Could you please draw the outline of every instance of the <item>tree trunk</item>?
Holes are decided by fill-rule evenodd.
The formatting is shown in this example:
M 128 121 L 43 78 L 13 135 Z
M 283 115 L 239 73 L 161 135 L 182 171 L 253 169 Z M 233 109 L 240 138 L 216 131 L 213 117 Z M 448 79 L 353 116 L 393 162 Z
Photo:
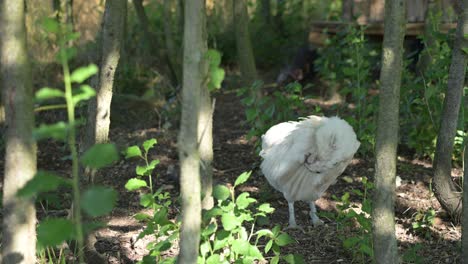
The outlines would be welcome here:
M 427 69 L 427 67 L 431 65 L 433 60 L 431 55 L 433 50 L 435 52 L 437 42 L 432 32 L 438 32 L 439 26 L 439 21 L 435 21 L 435 17 L 442 7 L 441 6 L 440 0 L 429 0 L 428 3 L 424 21 L 424 33 L 425 45 L 424 50 L 421 54 L 416 67 L 418 74 L 423 75 Z
M 142 5 L 143 0 L 133 0 L 133 4 L 136 12 L 139 23 L 144 35 L 145 40 L 144 41 L 145 48 L 149 51 L 151 50 L 151 45 L 153 45 L 157 44 L 157 42 L 153 40 L 153 37 L 149 29 L 149 20 L 144 9 L 143 4 Z
M 463 188 L 462 221 L 462 235 L 461 260 L 462 264 L 468 264 L 468 137 L 465 135 L 465 147 L 463 161 Z M 466 35 L 467 29 L 466 31 L 467 24 L 466 26 L 466 21 L 468 21 L 468 1 L 464 0 L 462 8 L 463 14 L 463 23 L 465 24 L 463 27 L 463 31 Z M 465 95 L 465 109 L 468 109 L 468 95 Z M 465 39 L 464 47 L 467 47 L 466 41 Z M 465 125 L 465 132 L 468 129 Z M 465 56 L 466 59 L 466 53 Z
M 462 49 L 468 47 L 464 36 L 468 34 L 468 0 L 463 0 L 463 10 L 458 10 L 459 16 L 454 45 L 452 53 L 452 59 L 449 71 L 449 76 L 446 95 L 444 99 L 444 103 L 441 118 L 441 122 L 438 135 L 434 160 L 433 164 L 434 172 L 434 188 L 436 197 L 443 207 L 452 217 L 455 222 L 459 222 L 462 211 L 462 199 L 461 190 L 455 186 L 451 176 L 453 146 L 456 133 L 458 118 L 465 79 L 467 62 L 465 53 Z
M 178 263 L 184 264 L 189 263 L 197 263 L 198 252 L 200 236 L 201 214 L 200 157 L 198 145 L 199 115 L 201 94 L 204 87 L 204 83 L 207 76 L 208 66 L 205 55 L 207 50 L 206 35 L 205 0 L 191 0 L 185 1 L 184 52 L 182 106 L 182 114 L 180 131 L 178 140 L 180 167 L 181 165 L 181 178 L 180 183 L 181 187 L 182 207 L 182 221 L 180 237 L 180 251 L 178 259 Z
M 468 136 L 465 136 L 464 143 L 464 167 L 463 196 L 463 204 L 462 227 L 462 243 L 461 250 L 462 248 L 461 256 L 462 264 L 468 264 Z M 465 94 L 464 106 L 465 104 L 465 109 L 468 109 L 468 96 Z M 464 12 L 466 12 L 468 6 L 466 4 Z M 465 126 L 465 131 L 468 131 L 468 127 Z M 468 1 L 464 1 L 465 3 Z
M 342 0 L 342 20 L 347 22 L 351 21 L 351 20 L 353 16 L 353 0 Z
M 2 76 L 1 84 L 6 115 L 6 128 L 5 139 L 6 143 L 5 156 L 5 166 L 3 188 L 3 211 L 2 258 L 1 262 L 6 264 L 13 263 L 36 263 L 36 213 L 33 199 L 23 199 L 16 196 L 17 191 L 33 178 L 36 172 L 36 144 L 32 136 L 34 125 L 33 102 L 33 92 L 30 68 L 26 43 L 26 34 L 24 10 L 24 1 L 0 1 L 0 76 Z
M 124 21 L 126 9 L 126 0 L 115 0 L 113 1 L 106 1 L 106 4 L 103 21 L 101 50 L 100 52 L 101 56 L 99 65 L 100 69 L 96 90 L 96 97 L 91 100 L 88 107 L 88 119 L 86 133 L 84 140 L 84 151 L 96 143 L 104 143 L 108 141 L 110 122 L 110 108 L 113 92 L 114 78 L 115 72 L 118 66 L 123 38 Z
M 97 80 L 96 97 L 89 101 L 88 110 L 88 120 L 86 126 L 82 152 L 85 151 L 95 144 L 108 142 L 109 138 L 110 119 L 114 80 L 114 75 L 119 63 L 121 48 L 123 44 L 123 36 L 126 14 L 127 4 L 126 0 L 110 0 L 106 1 L 103 22 L 100 57 L 100 72 Z M 94 233 L 87 236 L 86 255 L 88 263 L 102 263 L 106 260 L 95 249 L 92 241 L 94 241 Z M 96 171 L 86 169 L 82 175 L 84 181 L 89 184 L 93 184 Z
M 181 58 L 178 51 L 179 49 L 175 43 L 173 36 L 172 17 L 171 12 L 172 0 L 164 0 L 163 7 L 163 15 L 164 33 L 167 53 L 166 54 L 172 72 L 173 72 L 174 77 L 176 85 L 181 82 Z
M 234 3 L 234 20 L 236 40 L 237 52 L 241 74 L 245 85 L 252 85 L 252 83 L 258 79 L 255 63 L 249 32 L 249 19 L 247 9 L 246 0 L 235 0 Z
M 403 42 L 405 33 L 405 0 L 386 0 L 385 5 L 384 38 L 383 44 L 382 65 L 380 76 L 381 86 L 380 91 L 377 136 L 376 140 L 375 187 L 374 200 L 372 215 L 374 256 L 377 263 L 399 263 L 397 244 L 395 234 L 395 219 L 394 215 L 395 195 L 396 159 L 398 139 L 400 84 L 401 86 Z
M 213 159 L 213 139 L 212 135 L 213 125 L 213 119 L 214 105 L 211 104 L 211 100 L 210 93 L 206 86 L 201 88 L 200 100 L 200 107 L 198 125 L 198 134 L 199 150 L 201 162 L 200 170 L 201 174 L 202 192 L 202 208 L 207 210 L 213 208 L 214 202 L 212 195 L 213 175 L 213 169 L 212 165 Z
M 271 21 L 272 21 L 271 16 L 271 0 L 262 0 L 261 3 L 261 12 L 263 19 L 263 20 L 265 27 L 270 27 Z

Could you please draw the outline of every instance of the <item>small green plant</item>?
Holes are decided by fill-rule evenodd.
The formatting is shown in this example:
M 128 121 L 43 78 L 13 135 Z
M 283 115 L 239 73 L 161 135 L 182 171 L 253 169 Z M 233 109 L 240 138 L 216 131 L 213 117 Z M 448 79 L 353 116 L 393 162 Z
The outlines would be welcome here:
M 406 250 L 402 257 L 402 260 L 405 262 L 419 264 L 428 263 L 423 255 L 418 253 L 422 248 L 423 246 L 420 244 L 416 244 L 414 245 L 413 245 Z
M 64 89 L 45 87 L 36 92 L 35 97 L 38 102 L 46 102 L 52 99 L 64 100 L 68 116 L 68 122 L 60 122 L 53 124 L 43 124 L 35 130 L 33 135 L 37 141 L 49 138 L 67 143 L 70 151 L 72 164 L 71 180 L 49 171 L 39 170 L 33 179 L 26 184 L 17 194 L 23 197 L 36 197 L 40 194 L 55 191 L 60 187 L 71 187 L 72 191 L 73 210 L 72 219 L 60 218 L 47 218 L 41 221 L 37 228 L 37 236 L 39 255 L 44 263 L 46 255 L 51 262 L 55 259 L 62 261 L 61 254 L 55 255 L 53 248 L 66 240 L 76 240 L 77 259 L 80 263 L 84 263 L 84 239 L 85 231 L 97 226 L 95 223 L 83 223 L 82 216 L 83 212 L 92 217 L 100 217 L 112 211 L 117 199 L 117 193 L 113 189 L 100 186 L 93 186 L 85 190 L 81 190 L 78 172 L 79 164 L 95 169 L 99 169 L 108 166 L 119 158 L 115 144 L 99 144 L 92 146 L 79 158 L 76 143 L 76 128 L 81 122 L 75 119 L 75 107 L 81 102 L 92 98 L 95 94 L 94 90 L 88 85 L 83 82 L 98 72 L 98 68 L 94 65 L 78 68 L 71 72 L 69 68 L 69 61 L 76 53 L 76 48 L 67 46 L 68 42 L 77 38 L 80 34 L 72 32 L 68 26 L 61 24 L 56 19 L 46 18 L 43 22 L 43 28 L 49 34 L 55 35 L 59 45 L 58 60 L 62 66 Z M 57 105 L 47 105 L 43 109 L 55 109 Z
M 251 127 L 247 135 L 249 139 L 253 137 L 259 137 L 265 133 L 270 127 L 278 123 L 297 119 L 305 109 L 303 102 L 302 91 L 302 86 L 298 83 L 292 83 L 287 85 L 284 92 L 276 89 L 271 96 L 259 96 L 261 90 L 263 86 L 263 82 L 256 82 L 250 87 L 246 87 L 239 90 L 237 95 L 243 97 L 241 101 L 245 108 L 247 124 Z M 320 112 L 320 108 L 316 108 L 316 112 Z M 259 142 L 257 142 L 257 149 L 259 146 Z
M 375 120 L 375 116 L 377 108 L 377 97 L 371 97 L 367 96 L 369 89 L 373 88 L 376 84 L 375 79 L 372 75 L 378 68 L 373 65 L 379 65 L 378 61 L 379 57 L 379 47 L 374 45 L 367 40 L 365 36 L 365 27 L 361 27 L 349 26 L 335 36 L 326 40 L 324 48 L 319 52 L 320 56 L 317 60 L 315 64 L 322 79 L 326 81 L 330 87 L 338 87 L 339 93 L 346 98 L 350 98 L 355 107 L 352 116 L 346 119 L 355 130 L 359 139 L 364 143 L 361 145 L 360 152 L 369 153 L 373 150 L 375 143 L 375 133 L 376 127 Z
M 401 119 L 402 141 L 416 151 L 417 156 L 429 157 L 433 158 L 435 151 L 437 136 L 439 128 L 445 94 L 446 93 L 452 54 L 452 43 L 454 36 L 454 31 L 450 31 L 446 34 L 441 33 L 438 28 L 441 22 L 442 14 L 438 13 L 429 17 L 431 25 L 428 34 L 432 38 L 427 40 L 426 36 L 422 36 L 421 40 L 424 45 L 424 49 L 421 53 L 420 57 L 427 57 L 430 62 L 425 65 L 417 65 L 424 68 L 418 67 L 419 73 L 414 73 L 408 70 L 403 71 L 403 76 L 401 90 L 401 102 L 400 107 Z M 454 148 L 454 161 L 461 164 L 463 146 L 460 142 L 462 135 L 458 134 Z M 462 131 L 465 123 L 463 110 L 462 106 L 458 122 L 458 130 Z
M 171 202 L 170 196 L 168 192 L 163 192 L 162 187 L 155 191 L 153 188 L 153 172 L 160 160 L 148 160 L 148 153 L 157 143 L 156 139 L 145 140 L 141 147 L 135 145 L 126 149 L 125 156 L 127 159 L 137 157 L 144 161 L 144 166 L 136 165 L 136 171 L 137 177 L 131 179 L 127 181 L 125 188 L 130 191 L 141 191 L 140 201 L 140 205 L 153 210 L 153 215 L 149 215 L 145 213 L 137 213 L 134 218 L 146 224 L 145 229 L 138 235 L 137 240 L 149 235 L 154 236 L 155 241 L 148 244 L 147 248 L 150 253 L 142 259 L 141 263 L 175 263 L 175 258 L 163 258 L 162 253 L 168 250 L 172 247 L 173 243 L 179 236 L 179 224 L 171 221 L 168 215 Z
M 420 210 L 413 215 L 412 220 L 413 218 L 412 225 L 412 230 L 425 236 L 428 240 L 431 236 L 431 228 L 434 224 L 434 223 L 436 216 L 436 211 L 432 208 L 427 209 L 429 210 Z
M 281 231 L 279 226 L 275 226 L 273 230 L 265 229 L 255 231 L 255 226 L 258 220 L 266 217 L 275 210 L 267 203 L 254 206 L 257 201 L 246 192 L 240 193 L 237 197 L 235 194 L 235 188 L 247 181 L 252 172 L 246 172 L 239 176 L 232 187 L 227 187 L 223 185 L 216 185 L 212 194 L 217 201 L 217 205 L 203 214 L 203 229 L 201 237 L 200 252 L 198 263 L 204 263 L 208 264 L 215 263 L 254 263 L 255 261 L 264 260 L 264 256 L 260 249 L 260 242 L 267 241 L 262 251 L 266 254 L 273 253 L 269 263 L 277 264 L 282 259 L 288 263 L 305 263 L 301 256 L 292 254 L 281 256 L 281 247 L 296 242 L 289 235 Z
M 372 234 L 372 227 L 371 212 L 372 208 L 371 201 L 368 196 L 368 191 L 373 189 L 373 184 L 364 176 L 362 180 L 364 191 L 356 189 L 352 190 L 352 193 L 358 196 L 362 202 L 362 206 L 355 205 L 350 202 L 350 193 L 346 192 L 341 198 L 334 196 L 333 198 L 342 204 L 337 206 L 338 214 L 336 217 L 336 221 L 339 229 L 350 231 L 353 235 L 340 236 L 344 248 L 353 254 L 353 258 L 359 262 L 364 262 L 367 260 L 372 259 L 373 255 Z

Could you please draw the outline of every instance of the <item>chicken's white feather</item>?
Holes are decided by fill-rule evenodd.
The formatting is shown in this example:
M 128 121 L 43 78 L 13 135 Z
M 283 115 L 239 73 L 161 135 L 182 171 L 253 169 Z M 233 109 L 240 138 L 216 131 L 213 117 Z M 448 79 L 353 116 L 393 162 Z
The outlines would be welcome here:
M 298 122 L 287 122 L 278 124 L 270 128 L 262 137 L 262 149 L 260 154 L 263 159 L 261 169 L 269 183 L 276 189 L 282 192 L 287 201 L 291 203 L 298 200 L 309 201 L 314 201 L 318 199 L 345 169 L 352 159 L 360 144 L 351 126 L 345 121 L 337 117 L 326 118 L 328 117 L 310 116 Z

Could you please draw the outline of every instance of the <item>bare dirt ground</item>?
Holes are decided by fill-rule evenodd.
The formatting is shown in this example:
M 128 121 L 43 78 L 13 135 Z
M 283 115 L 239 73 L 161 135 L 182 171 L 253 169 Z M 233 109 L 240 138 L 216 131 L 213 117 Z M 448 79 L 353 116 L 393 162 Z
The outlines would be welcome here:
M 396 216 L 398 245 L 401 255 L 420 243 L 417 263 L 459 263 L 460 233 L 460 226 L 452 224 L 450 220 L 430 191 L 431 163 L 400 156 L 398 163 L 399 184 L 397 188 L 396 203 Z M 254 143 L 246 139 L 248 128 L 244 121 L 244 111 L 234 91 L 223 91 L 215 95 L 217 108 L 214 114 L 214 183 L 232 183 L 241 172 L 253 170 L 253 174 L 241 190 L 251 191 L 251 195 L 263 202 L 269 202 L 276 209 L 271 218 L 270 227 L 279 224 L 286 228 L 288 220 L 287 204 L 281 194 L 270 187 L 259 171 L 258 167 L 260 160 L 254 150 Z M 110 216 L 102 219 L 107 223 L 107 227 L 97 231 L 96 249 L 108 259 L 108 263 L 135 263 L 148 253 L 145 245 L 154 239 L 148 236 L 140 240 L 135 239 L 145 227 L 134 219 L 133 215 L 141 210 L 138 193 L 126 191 L 124 187 L 127 180 L 135 176 L 135 166 L 137 162 L 133 160 L 123 160 L 102 172 L 96 182 L 114 187 L 120 193 L 117 206 Z M 175 218 L 180 212 L 180 207 L 176 200 L 179 194 L 177 180 L 166 172 L 169 165 L 178 165 L 176 143 L 177 133 L 175 129 L 165 130 L 158 128 L 158 120 L 127 120 L 127 125 L 114 125 L 111 130 L 111 140 L 122 148 L 135 144 L 141 144 L 145 139 L 156 138 L 158 142 L 150 157 L 161 161 L 156 170 L 157 177 L 154 184 L 170 192 L 174 201 L 170 214 Z M 283 253 L 301 253 L 307 263 L 357 263 L 352 253 L 344 249 L 340 237 L 352 235 L 352 231 L 339 229 L 336 222 L 328 217 L 322 215 L 325 225 L 317 228 L 311 227 L 307 204 L 298 202 L 295 207 L 298 224 L 305 227 L 306 233 L 296 230 L 287 231 L 299 243 L 286 247 Z M 341 197 L 345 192 L 350 192 L 354 189 L 363 190 L 362 177 L 373 178 L 373 158 L 357 156 L 339 179 L 317 203 L 319 212 L 336 213 L 337 202 L 331 196 Z M 65 147 L 56 143 L 47 142 L 39 144 L 39 168 L 58 171 L 64 175 L 68 175 L 69 160 L 62 158 L 68 155 Z M 431 207 L 437 212 L 433 227 L 426 228 L 424 232 L 416 232 L 411 227 L 419 212 L 425 212 Z M 38 218 L 53 215 L 55 211 L 41 204 L 38 210 Z M 361 202 L 358 196 L 351 194 L 351 201 L 359 206 Z M 179 248 L 173 247 L 167 254 L 176 255 Z M 62 202 L 60 207 L 66 208 L 69 202 Z M 0 165 L 3 172 L 3 158 Z M 462 174 L 455 170 L 455 174 Z M 315 109 L 311 104 L 310 109 Z

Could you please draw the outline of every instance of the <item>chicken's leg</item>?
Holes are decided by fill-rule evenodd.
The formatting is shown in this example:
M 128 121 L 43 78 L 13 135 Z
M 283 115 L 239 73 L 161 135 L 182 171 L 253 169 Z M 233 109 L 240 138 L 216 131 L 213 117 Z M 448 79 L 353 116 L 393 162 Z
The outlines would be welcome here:
M 316 212 L 317 212 L 314 200 L 309 202 L 310 208 L 310 215 L 312 223 L 315 226 L 322 225 L 324 224 L 322 220 L 317 216 Z
M 303 228 L 302 227 L 297 225 L 295 218 L 294 205 L 294 201 L 290 202 L 288 201 L 289 219 L 289 226 L 284 230 L 291 229 L 298 229 L 304 232 L 305 232 Z

